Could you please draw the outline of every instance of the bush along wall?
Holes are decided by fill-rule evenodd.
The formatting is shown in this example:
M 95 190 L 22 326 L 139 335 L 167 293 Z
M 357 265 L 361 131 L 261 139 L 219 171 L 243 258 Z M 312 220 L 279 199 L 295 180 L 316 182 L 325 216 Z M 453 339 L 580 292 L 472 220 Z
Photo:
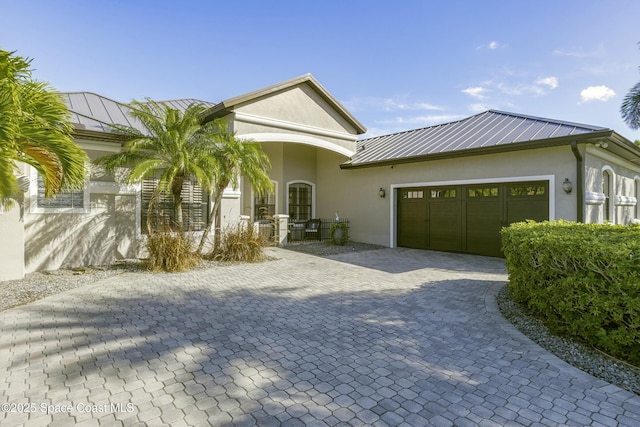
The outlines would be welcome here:
M 564 221 L 516 223 L 502 230 L 502 244 L 509 276 L 509 292 L 514 300 L 524 305 L 545 322 L 552 332 L 576 337 L 611 355 L 640 367 L 640 226 L 585 224 Z

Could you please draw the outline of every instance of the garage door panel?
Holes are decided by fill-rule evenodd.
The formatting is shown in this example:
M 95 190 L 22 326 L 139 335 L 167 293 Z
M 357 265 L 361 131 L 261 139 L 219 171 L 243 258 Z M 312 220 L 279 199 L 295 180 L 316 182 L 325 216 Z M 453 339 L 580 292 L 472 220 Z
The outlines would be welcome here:
M 497 197 L 489 200 L 473 201 L 467 201 L 466 226 L 466 252 L 494 256 L 499 256 L 501 246 L 500 231 L 503 224 L 502 219 L 502 200 Z
M 420 188 L 416 189 L 413 188 L 409 189 L 398 189 L 398 245 L 404 247 L 423 249 L 427 249 L 427 235 L 428 231 L 427 214 L 426 193 L 424 189 Z
M 508 185 L 507 192 L 507 220 L 508 224 L 528 220 L 542 221 L 549 219 L 548 182 L 537 182 L 535 183 L 512 183 Z
M 434 250 L 449 251 L 462 251 L 462 226 L 461 203 L 458 199 L 452 201 L 438 201 L 429 203 L 429 248 Z
M 528 220 L 542 221 L 547 220 L 549 215 L 548 204 L 544 204 L 539 201 L 513 200 L 507 200 L 507 220 L 508 224 Z

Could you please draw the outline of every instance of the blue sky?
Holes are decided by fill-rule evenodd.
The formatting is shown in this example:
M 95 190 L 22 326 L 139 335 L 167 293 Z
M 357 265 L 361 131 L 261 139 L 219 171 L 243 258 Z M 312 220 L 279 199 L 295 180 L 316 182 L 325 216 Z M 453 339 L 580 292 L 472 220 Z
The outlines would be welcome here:
M 630 130 L 620 117 L 619 108 L 625 94 L 640 78 L 640 32 L 638 28 L 640 1 L 630 0 L 429 1 L 289 0 L 251 1 L 39 0 L 0 0 L 0 48 L 33 58 L 34 76 L 61 91 L 92 91 L 122 102 L 149 97 L 156 100 L 195 98 L 216 102 L 311 72 L 369 131 L 370 136 L 418 128 L 467 117 L 488 109 L 494 109 L 608 127 L 632 140 L 640 138 L 640 132 Z

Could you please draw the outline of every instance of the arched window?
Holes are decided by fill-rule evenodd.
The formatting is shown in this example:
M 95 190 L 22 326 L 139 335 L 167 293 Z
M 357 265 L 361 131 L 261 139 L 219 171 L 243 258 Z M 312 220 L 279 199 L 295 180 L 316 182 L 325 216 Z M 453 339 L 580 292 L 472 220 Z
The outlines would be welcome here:
M 634 196 L 636 200 L 635 205 L 634 214 L 634 218 L 640 218 L 640 177 L 636 177 L 634 180 Z
M 612 172 L 608 169 L 604 169 L 602 173 L 602 192 L 605 198 L 603 208 L 604 212 L 603 218 L 604 222 L 613 222 L 613 214 L 611 198 L 612 192 L 613 176 Z
M 305 182 L 295 182 L 288 185 L 288 212 L 290 220 L 297 221 L 306 221 L 311 219 L 313 214 L 313 185 Z

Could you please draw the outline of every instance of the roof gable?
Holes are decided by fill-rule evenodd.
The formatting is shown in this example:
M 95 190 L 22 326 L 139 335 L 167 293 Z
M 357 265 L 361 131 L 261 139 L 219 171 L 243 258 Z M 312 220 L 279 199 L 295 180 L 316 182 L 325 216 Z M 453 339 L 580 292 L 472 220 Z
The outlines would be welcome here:
M 206 113 L 207 117 L 212 119 L 218 117 L 222 117 L 247 105 L 270 98 L 274 98 L 280 96 L 285 93 L 289 93 L 299 90 L 313 94 L 334 112 L 336 116 L 353 128 L 354 133 L 359 134 L 366 132 L 366 128 L 339 103 L 310 73 L 242 95 L 225 100 L 214 106 Z
M 596 136 L 601 133 L 612 133 L 609 129 L 601 127 L 543 118 L 494 110 L 490 110 L 462 120 L 403 132 L 360 140 L 356 154 L 343 166 L 350 167 L 396 161 L 405 161 L 420 160 L 430 157 L 440 157 L 485 149 L 516 149 L 525 145 L 553 141 L 568 137 L 585 136 Z

